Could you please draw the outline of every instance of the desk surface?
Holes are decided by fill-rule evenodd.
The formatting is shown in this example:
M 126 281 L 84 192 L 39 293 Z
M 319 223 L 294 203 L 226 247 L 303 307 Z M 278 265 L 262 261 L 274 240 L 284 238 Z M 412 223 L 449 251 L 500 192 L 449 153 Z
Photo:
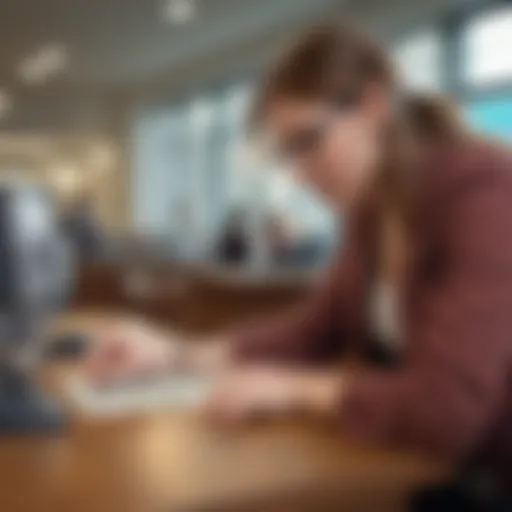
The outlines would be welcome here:
M 71 424 L 61 436 L 51 439 L 0 439 L 0 505 L 7 512 L 68 512 L 137 512 L 197 510 L 275 511 L 328 510 L 389 511 L 402 509 L 410 492 L 419 486 L 445 477 L 449 470 L 445 464 L 413 454 L 354 445 L 331 427 L 295 421 L 279 422 L 244 427 L 228 432 L 207 424 L 193 413 L 182 414 L 163 412 L 119 420 L 97 420 L 71 413 Z M 43 368 L 42 377 L 57 396 L 61 394 L 63 379 L 73 368 L 53 363 Z

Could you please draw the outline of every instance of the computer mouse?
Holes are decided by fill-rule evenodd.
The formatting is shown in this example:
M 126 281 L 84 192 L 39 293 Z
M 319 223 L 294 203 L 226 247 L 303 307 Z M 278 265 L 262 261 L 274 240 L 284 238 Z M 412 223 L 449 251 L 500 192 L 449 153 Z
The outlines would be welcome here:
M 67 332 L 69 333 L 64 333 L 49 341 L 47 344 L 45 352 L 46 358 L 51 359 L 78 359 L 87 354 L 91 339 L 89 335 L 79 332 Z

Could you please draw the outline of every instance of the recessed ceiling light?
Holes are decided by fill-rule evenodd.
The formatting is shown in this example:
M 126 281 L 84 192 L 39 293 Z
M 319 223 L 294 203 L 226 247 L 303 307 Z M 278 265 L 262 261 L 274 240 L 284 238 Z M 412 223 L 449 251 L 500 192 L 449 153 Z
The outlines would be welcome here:
M 43 84 L 62 70 L 66 66 L 68 59 L 68 54 L 65 46 L 58 43 L 51 43 L 43 46 L 33 54 L 22 60 L 18 68 L 18 73 L 23 81 L 28 84 L 37 85 Z
M 165 0 L 163 6 L 163 18 L 170 23 L 178 25 L 190 22 L 194 17 L 196 13 L 196 0 Z

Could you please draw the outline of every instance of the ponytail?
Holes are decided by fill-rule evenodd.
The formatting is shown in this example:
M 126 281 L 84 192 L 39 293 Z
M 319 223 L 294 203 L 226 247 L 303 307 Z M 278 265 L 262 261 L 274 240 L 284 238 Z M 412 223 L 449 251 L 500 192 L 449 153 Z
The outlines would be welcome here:
M 451 141 L 464 135 L 465 129 L 456 105 L 445 96 L 438 94 L 423 95 L 419 94 L 408 95 L 403 104 L 405 120 L 412 131 L 414 136 L 418 137 L 421 141 Z

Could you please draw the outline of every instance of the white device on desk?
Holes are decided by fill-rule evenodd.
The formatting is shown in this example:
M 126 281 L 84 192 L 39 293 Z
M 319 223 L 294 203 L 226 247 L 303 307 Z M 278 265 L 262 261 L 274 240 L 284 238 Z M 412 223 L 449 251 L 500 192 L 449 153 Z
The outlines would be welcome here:
M 172 410 L 180 410 L 192 408 L 200 405 L 208 397 L 214 379 L 210 376 L 191 374 L 168 374 L 164 376 L 151 376 L 144 379 L 139 378 L 135 380 L 118 382 L 107 385 L 97 385 L 78 375 L 70 377 L 67 388 L 69 397 L 76 406 L 83 412 L 97 416 L 117 416 L 140 412 L 165 409 Z

